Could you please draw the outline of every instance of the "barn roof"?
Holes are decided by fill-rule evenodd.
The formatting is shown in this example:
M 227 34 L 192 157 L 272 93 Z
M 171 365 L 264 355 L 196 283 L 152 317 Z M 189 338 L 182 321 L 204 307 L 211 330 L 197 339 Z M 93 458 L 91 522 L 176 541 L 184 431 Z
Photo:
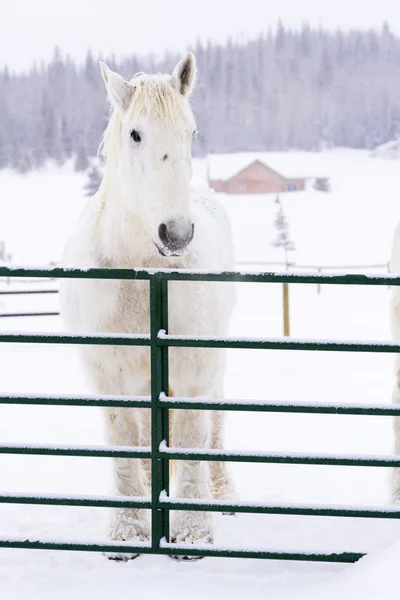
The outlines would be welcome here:
M 322 166 L 322 162 L 319 156 L 315 153 L 301 152 L 272 152 L 256 153 L 211 154 L 207 155 L 208 171 L 209 180 L 219 180 L 226 181 L 234 176 L 257 160 L 264 164 L 285 178 L 290 179 L 320 177 L 328 177 Z

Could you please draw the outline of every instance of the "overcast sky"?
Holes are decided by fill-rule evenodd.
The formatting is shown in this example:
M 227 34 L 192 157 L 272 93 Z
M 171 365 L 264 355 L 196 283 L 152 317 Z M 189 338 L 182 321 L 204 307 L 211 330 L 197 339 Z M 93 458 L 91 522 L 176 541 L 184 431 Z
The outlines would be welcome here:
M 328 28 L 380 28 L 385 18 L 393 30 L 400 34 L 400 0 L 0 0 L 0 66 L 7 64 L 12 68 L 20 70 L 30 66 L 34 60 L 48 59 L 55 45 L 77 58 L 81 58 L 89 47 L 105 54 L 113 52 L 118 56 L 136 52 L 141 54 L 151 52 L 159 53 L 166 49 L 183 49 L 198 37 L 204 39 L 225 40 L 229 34 L 250 37 L 270 27 L 275 27 L 280 18 L 286 26 L 299 27 L 305 20 L 315 26 L 321 25 Z

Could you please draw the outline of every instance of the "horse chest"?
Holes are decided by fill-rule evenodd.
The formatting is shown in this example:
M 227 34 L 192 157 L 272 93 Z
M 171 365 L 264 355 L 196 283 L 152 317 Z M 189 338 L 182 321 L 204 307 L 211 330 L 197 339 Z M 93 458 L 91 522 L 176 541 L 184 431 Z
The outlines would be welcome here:
M 145 281 L 123 281 L 117 289 L 111 300 L 112 304 L 109 308 L 109 319 L 107 330 L 112 331 L 139 333 L 148 333 L 150 329 L 150 302 L 149 283 Z M 169 287 L 169 300 L 168 304 L 169 314 L 169 332 L 174 333 L 198 333 L 199 322 L 198 317 L 209 308 L 210 300 L 200 284 L 195 284 L 170 282 Z M 194 323 L 198 324 L 194 331 Z
M 149 332 L 150 326 L 149 286 L 147 281 L 139 282 L 122 281 L 113 299 L 112 315 L 114 320 L 118 323 L 118 331 L 137 333 L 145 333 Z
M 108 320 L 103 330 L 110 332 L 142 334 L 150 332 L 150 304 L 149 283 L 145 281 L 123 281 L 108 297 Z M 169 332 L 173 334 L 197 334 L 206 333 L 211 327 L 204 314 L 210 315 L 210 305 L 213 301 L 212 296 L 207 295 L 202 284 L 170 282 L 169 287 Z M 135 390 L 139 393 L 149 393 L 147 388 L 150 375 L 150 348 L 126 347 L 122 346 L 117 348 L 95 347 L 96 356 L 105 371 L 113 378 L 119 381 L 124 390 Z M 207 371 L 209 362 L 216 362 L 209 352 L 198 349 L 173 348 L 170 352 L 170 383 L 176 386 L 181 377 L 182 370 L 189 376 Z M 102 306 L 106 308 L 103 301 Z

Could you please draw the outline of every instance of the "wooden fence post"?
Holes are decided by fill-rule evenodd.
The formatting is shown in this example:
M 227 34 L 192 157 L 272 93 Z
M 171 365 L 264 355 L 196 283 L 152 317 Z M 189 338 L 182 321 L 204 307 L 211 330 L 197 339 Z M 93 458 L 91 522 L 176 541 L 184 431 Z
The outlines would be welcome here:
M 284 334 L 285 338 L 290 336 L 290 319 L 289 296 L 289 283 L 283 283 L 283 300 Z
M 283 328 L 285 337 L 290 337 L 290 314 L 289 293 L 289 283 L 283 283 Z M 286 273 L 289 269 L 289 264 L 286 256 L 285 261 Z

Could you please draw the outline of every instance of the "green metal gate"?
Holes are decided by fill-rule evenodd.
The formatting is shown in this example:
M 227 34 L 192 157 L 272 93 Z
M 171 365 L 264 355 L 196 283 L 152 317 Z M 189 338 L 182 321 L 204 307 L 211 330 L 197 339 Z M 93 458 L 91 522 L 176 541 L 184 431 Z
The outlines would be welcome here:
M 139 508 L 152 510 L 152 541 L 134 544 L 108 541 L 101 543 L 50 540 L 0 539 L 0 547 L 182 555 L 264 558 L 284 560 L 354 562 L 364 556 L 361 552 L 321 553 L 234 549 L 169 543 L 169 511 L 186 509 L 200 511 L 369 518 L 400 518 L 400 509 L 393 507 L 363 507 L 249 503 L 243 504 L 203 500 L 175 499 L 169 497 L 169 460 L 217 461 L 382 467 L 400 466 L 400 457 L 386 456 L 364 456 L 262 453 L 169 448 L 168 409 L 183 409 L 336 414 L 353 415 L 400 416 L 400 407 L 392 405 L 253 401 L 247 402 L 224 400 L 168 397 L 168 348 L 174 346 L 187 347 L 394 353 L 400 352 L 400 344 L 396 342 L 365 342 L 304 340 L 263 338 L 213 338 L 168 335 L 168 281 L 200 281 L 400 286 L 400 277 L 390 276 L 292 274 L 288 273 L 189 272 L 177 270 L 31 269 L 0 267 L 0 277 L 148 280 L 150 287 L 151 328 L 150 335 L 121 335 L 99 334 L 88 335 L 21 333 L 0 333 L 0 343 L 127 345 L 131 346 L 149 346 L 151 353 L 151 397 L 107 396 L 0 395 L 0 404 L 61 405 L 65 406 L 138 407 L 151 409 L 152 423 L 151 447 L 147 447 L 11 445 L 0 444 L 0 453 L 63 456 L 146 458 L 152 460 L 152 493 L 150 498 L 112 497 L 52 496 L 0 493 L 0 503 Z

